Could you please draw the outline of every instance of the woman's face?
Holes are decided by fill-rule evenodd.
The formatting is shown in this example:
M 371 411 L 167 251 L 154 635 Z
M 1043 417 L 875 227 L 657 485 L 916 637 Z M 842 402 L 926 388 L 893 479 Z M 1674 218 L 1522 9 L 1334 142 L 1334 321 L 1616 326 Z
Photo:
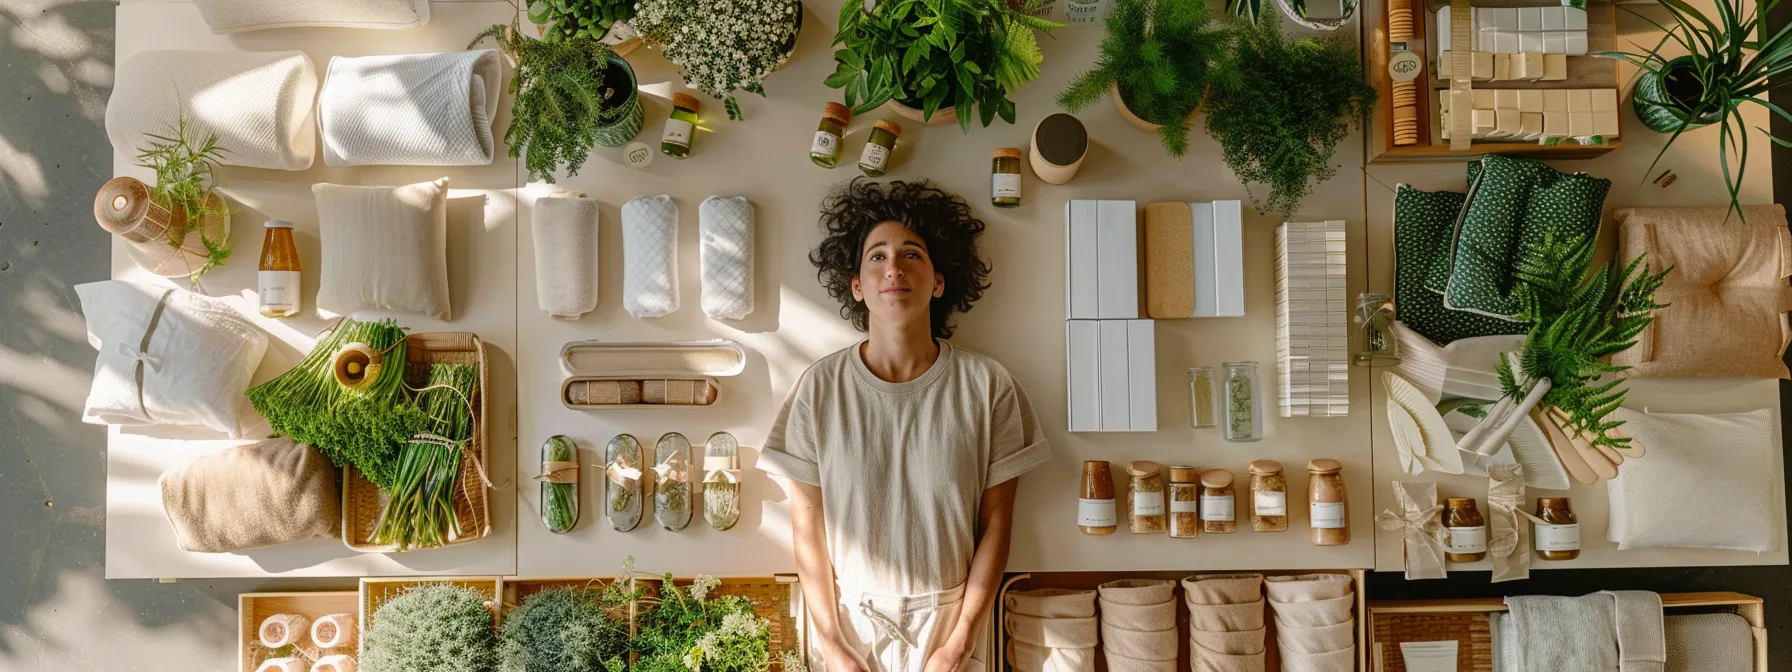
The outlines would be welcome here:
M 898 222 L 890 221 L 878 225 L 867 235 L 861 254 L 858 274 L 852 279 L 852 290 L 855 299 L 866 304 L 873 323 L 900 324 L 917 320 L 930 324 L 931 300 L 944 294 L 943 276 L 935 270 L 924 240 L 908 227 Z

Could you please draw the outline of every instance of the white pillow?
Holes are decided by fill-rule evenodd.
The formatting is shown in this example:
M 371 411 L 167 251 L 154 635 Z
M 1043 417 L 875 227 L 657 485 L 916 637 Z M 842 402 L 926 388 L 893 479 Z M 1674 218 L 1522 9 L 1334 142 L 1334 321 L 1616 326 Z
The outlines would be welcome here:
M 231 438 L 242 438 L 246 420 L 254 415 L 246 406 L 246 389 L 267 348 L 267 335 L 223 301 L 179 289 L 150 286 L 121 281 L 102 281 L 75 286 L 86 320 L 89 343 L 99 350 L 90 392 L 83 412 L 84 423 L 133 426 L 150 425 L 201 425 L 224 433 Z
M 624 288 L 624 306 L 628 313 L 638 318 L 659 317 L 675 312 L 679 306 L 677 267 L 678 208 L 667 194 L 633 198 L 621 208 L 625 267 Z
M 316 203 L 322 251 L 322 266 L 317 303 L 320 308 L 340 315 L 367 308 L 416 313 L 451 321 L 447 257 L 446 201 L 448 177 L 433 181 L 393 187 L 369 187 L 317 184 L 312 187 Z
M 318 116 L 326 166 L 385 165 L 486 165 L 492 162 L 495 150 L 492 125 L 501 93 L 501 60 L 495 49 L 445 53 L 331 58 L 327 78 L 318 99 Z
M 596 202 L 590 198 L 553 196 L 536 199 L 530 224 L 534 246 L 538 307 L 556 319 L 576 320 L 596 308 L 598 301 L 598 250 L 599 216 Z
M 747 198 L 711 196 L 700 204 L 700 259 L 702 275 L 701 305 L 705 314 L 715 318 L 740 320 L 754 310 L 753 283 L 754 211 Z
M 428 0 L 288 0 L 195 0 L 195 4 L 214 33 L 222 34 L 285 27 L 331 27 L 397 29 L 415 28 L 426 24 L 430 18 Z
M 184 110 L 190 135 L 197 143 L 216 133 L 220 147 L 229 150 L 218 159 L 224 165 L 285 170 L 305 170 L 312 165 L 317 142 L 311 114 L 318 87 L 317 73 L 309 57 L 298 51 L 254 53 L 187 51 L 149 51 L 136 54 L 119 67 L 106 112 L 106 132 L 115 150 L 133 158 L 148 142 L 147 134 L 172 135 Z
M 1623 549 L 1646 547 L 1694 547 L 1760 552 L 1776 551 L 1783 546 L 1781 514 L 1785 511 L 1779 486 L 1782 469 L 1779 461 L 1778 420 L 1773 408 L 1719 415 L 1645 413 L 1619 407 L 1615 418 L 1626 423 L 1618 430 L 1632 437 L 1646 450 L 1642 458 L 1626 459 L 1608 485 L 1609 515 L 1608 539 Z

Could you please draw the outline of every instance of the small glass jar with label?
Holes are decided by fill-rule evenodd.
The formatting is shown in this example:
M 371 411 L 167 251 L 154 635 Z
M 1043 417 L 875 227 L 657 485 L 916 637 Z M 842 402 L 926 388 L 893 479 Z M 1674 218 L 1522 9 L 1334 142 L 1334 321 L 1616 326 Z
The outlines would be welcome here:
M 1226 470 L 1210 470 L 1203 473 L 1200 480 L 1201 490 L 1199 505 L 1199 514 L 1203 524 L 1202 531 L 1206 533 L 1219 534 L 1230 534 L 1236 532 L 1234 475 Z
M 869 177 L 879 177 L 884 175 L 901 133 L 901 126 L 895 122 L 880 119 L 874 122 L 874 127 L 864 147 L 858 164 L 863 174 Z
M 1079 494 L 1078 525 L 1081 532 L 1088 535 L 1112 535 L 1118 528 L 1114 486 L 1109 463 L 1105 461 L 1085 461 L 1083 465 Z
M 1535 516 L 1544 522 L 1534 524 L 1534 546 L 1537 557 L 1543 560 L 1554 561 L 1572 560 L 1578 558 L 1581 548 L 1580 528 L 1568 497 L 1544 497 L 1537 500 Z
M 1134 461 L 1127 466 L 1130 478 L 1129 499 L 1129 521 L 1130 531 L 1135 534 L 1163 534 L 1166 526 L 1165 501 L 1165 482 L 1162 468 L 1158 463 L 1147 461 Z
M 1223 362 L 1226 373 L 1224 384 L 1224 437 L 1227 441 L 1240 442 L 1252 442 L 1261 440 L 1263 432 L 1261 389 L 1257 371 L 1257 362 L 1251 361 Z
M 1271 460 L 1256 460 L 1249 464 L 1251 497 L 1252 529 L 1257 532 L 1279 532 L 1288 530 L 1286 482 L 1281 463 Z
M 1021 165 L 1022 151 L 1018 148 L 999 148 L 994 151 L 992 166 L 992 204 L 997 207 L 1008 208 L 1018 207 L 1021 202 Z
M 812 141 L 810 156 L 815 165 L 831 169 L 836 166 L 840 155 L 842 139 L 851 120 L 851 111 L 842 104 L 830 101 L 825 104 L 824 113 Z
M 1217 423 L 1215 417 L 1213 371 L 1212 367 L 1192 367 L 1187 370 L 1188 382 L 1190 390 L 1190 426 L 1197 429 L 1214 427 Z
M 661 152 L 678 160 L 689 156 L 693 140 L 694 132 L 698 123 L 698 112 L 701 106 L 697 98 L 683 93 L 675 93 L 673 97 L 674 108 L 664 127 L 661 144 Z
M 259 312 L 266 317 L 282 318 L 299 314 L 301 306 L 301 267 L 299 254 L 294 241 L 291 221 L 269 220 L 264 223 L 265 232 L 258 274 Z
M 1446 557 L 1448 562 L 1467 563 L 1483 560 L 1487 555 L 1487 525 L 1479 511 L 1475 498 L 1446 498 L 1446 509 L 1444 524 L 1449 536 Z
M 1387 293 L 1365 292 L 1358 295 L 1354 322 L 1364 335 L 1365 349 L 1353 356 L 1353 363 L 1362 366 L 1392 366 L 1400 363 L 1392 327 L 1394 320 L 1394 304 Z
M 1310 538 L 1313 545 L 1320 546 L 1346 545 L 1350 541 L 1347 494 L 1341 472 L 1341 463 L 1334 459 L 1321 458 L 1309 461 L 1308 470 L 1309 474 Z
M 1173 538 L 1194 538 L 1199 535 L 1202 525 L 1199 515 L 1200 473 L 1197 468 L 1186 466 L 1173 466 L 1169 468 L 1170 475 L 1168 505 L 1169 509 L 1168 526 L 1169 536 Z

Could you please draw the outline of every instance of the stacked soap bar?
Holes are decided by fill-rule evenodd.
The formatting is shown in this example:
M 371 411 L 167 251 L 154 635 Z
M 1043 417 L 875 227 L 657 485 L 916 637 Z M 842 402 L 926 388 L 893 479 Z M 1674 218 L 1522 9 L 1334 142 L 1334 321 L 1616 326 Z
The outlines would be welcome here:
M 1532 53 L 1547 54 L 1585 55 L 1588 51 L 1588 26 L 1586 10 L 1560 6 L 1509 8 L 1471 8 L 1471 24 L 1474 29 L 1475 45 L 1451 45 L 1450 33 L 1451 7 L 1440 7 L 1437 13 L 1438 51 L 1470 47 L 1473 51 L 1506 54 Z
M 1346 289 L 1347 255 L 1345 222 L 1336 220 L 1320 222 L 1286 222 L 1277 228 L 1277 363 L 1280 416 L 1285 417 L 1330 417 L 1347 415 L 1349 407 L 1349 340 Z
M 1477 89 L 1473 91 L 1474 108 L 1466 112 L 1472 115 L 1473 138 L 1529 141 L 1564 137 L 1587 138 L 1597 136 L 1613 138 L 1619 135 L 1617 89 L 1557 89 L 1499 90 Z M 1449 140 L 1451 109 L 1449 92 L 1440 92 L 1440 120 L 1444 138 Z
M 1566 54 L 1516 53 L 1511 54 L 1476 51 L 1471 54 L 1471 66 L 1470 79 L 1482 81 L 1562 81 L 1568 78 L 1568 63 Z M 1435 70 L 1438 79 L 1452 79 L 1451 58 L 1453 51 L 1441 51 Z

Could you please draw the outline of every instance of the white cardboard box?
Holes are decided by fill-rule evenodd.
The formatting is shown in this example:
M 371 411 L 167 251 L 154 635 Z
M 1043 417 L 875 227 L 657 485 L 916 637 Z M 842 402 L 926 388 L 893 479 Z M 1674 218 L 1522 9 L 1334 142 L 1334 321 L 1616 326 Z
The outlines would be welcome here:
M 1097 317 L 1104 320 L 1139 318 L 1138 269 L 1138 240 L 1137 207 L 1134 201 L 1105 201 L 1098 201 L 1099 230 L 1097 271 L 1098 275 Z
M 1087 320 L 1072 320 L 1066 322 L 1068 403 L 1069 432 L 1092 432 L 1101 430 L 1100 383 L 1099 369 L 1100 353 L 1098 345 L 1098 322 Z
M 1215 316 L 1226 317 L 1239 317 L 1245 314 L 1242 232 L 1242 202 L 1237 200 L 1213 201 L 1216 269 L 1216 302 Z
M 1193 225 L 1192 248 L 1193 277 L 1195 297 L 1193 317 L 1217 316 L 1218 297 L 1217 292 L 1218 259 L 1216 253 L 1214 209 L 1206 204 L 1190 203 Z
M 1128 431 L 1157 431 L 1156 401 L 1155 322 L 1147 319 L 1127 321 L 1128 347 L 1127 359 L 1128 367 L 1130 422 Z
M 1103 320 L 1097 322 L 1099 351 L 1098 390 L 1100 397 L 1100 431 L 1129 431 L 1131 427 L 1128 320 Z
M 1072 200 L 1066 204 L 1066 274 L 1067 282 L 1066 301 L 1067 319 L 1094 319 L 1100 316 L 1097 311 L 1099 292 L 1098 259 L 1098 202 L 1090 200 Z

